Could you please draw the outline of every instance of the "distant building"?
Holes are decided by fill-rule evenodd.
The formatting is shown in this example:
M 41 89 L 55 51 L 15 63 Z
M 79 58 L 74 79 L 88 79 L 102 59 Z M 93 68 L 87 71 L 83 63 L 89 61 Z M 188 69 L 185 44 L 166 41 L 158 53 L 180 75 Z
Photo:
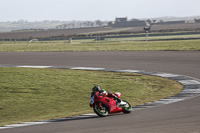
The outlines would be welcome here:
M 142 20 L 134 19 L 133 19 L 130 21 L 129 22 L 127 17 L 123 18 L 116 18 L 114 22 L 113 21 L 108 23 L 108 26 L 117 27 L 135 27 L 142 26 L 146 26 L 146 22 Z
M 125 18 L 116 18 L 115 22 L 127 22 L 128 21 L 127 17 Z
M 185 20 L 185 23 L 189 24 L 188 23 L 192 24 L 196 23 L 195 20 Z
M 200 19 L 194 19 L 195 23 L 200 23 Z

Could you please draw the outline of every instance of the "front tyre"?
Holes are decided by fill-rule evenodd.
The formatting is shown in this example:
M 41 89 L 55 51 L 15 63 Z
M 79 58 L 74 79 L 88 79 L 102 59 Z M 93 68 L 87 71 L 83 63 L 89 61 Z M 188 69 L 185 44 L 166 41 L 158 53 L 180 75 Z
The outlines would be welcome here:
M 102 117 L 104 117 L 108 115 L 108 109 L 103 105 L 101 105 L 101 108 L 99 105 L 95 104 L 93 107 L 94 112 L 99 116 Z
M 131 113 L 132 109 L 131 105 L 126 101 L 124 100 L 122 101 L 126 103 L 126 104 L 122 106 L 122 110 L 123 108 L 122 112 L 126 114 L 127 113 Z

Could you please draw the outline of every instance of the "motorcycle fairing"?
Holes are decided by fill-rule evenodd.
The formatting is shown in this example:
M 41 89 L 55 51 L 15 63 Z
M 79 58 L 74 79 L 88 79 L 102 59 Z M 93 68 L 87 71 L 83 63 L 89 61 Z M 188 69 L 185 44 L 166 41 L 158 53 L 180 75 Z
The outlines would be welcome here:
M 120 92 L 115 92 L 114 95 L 116 95 L 119 99 L 121 95 L 121 93 Z
M 116 101 L 112 98 L 105 97 L 101 98 L 98 98 L 98 102 L 101 103 L 107 107 L 109 111 L 109 113 L 113 113 L 122 112 L 122 108 L 120 108 L 116 105 Z

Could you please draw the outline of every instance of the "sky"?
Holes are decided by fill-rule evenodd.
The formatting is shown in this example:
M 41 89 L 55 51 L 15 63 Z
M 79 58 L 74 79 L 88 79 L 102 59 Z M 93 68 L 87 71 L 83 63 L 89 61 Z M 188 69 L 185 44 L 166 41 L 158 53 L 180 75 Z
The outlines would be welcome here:
M 13 21 L 17 21 L 21 19 L 29 21 L 57 20 L 64 21 L 69 21 L 74 20 L 79 21 L 86 21 L 103 20 L 114 21 L 116 17 L 128 17 L 128 19 L 136 18 L 140 19 L 141 18 L 151 18 L 167 16 L 183 17 L 188 16 L 200 16 L 200 0 L 0 0 L 0 22 Z

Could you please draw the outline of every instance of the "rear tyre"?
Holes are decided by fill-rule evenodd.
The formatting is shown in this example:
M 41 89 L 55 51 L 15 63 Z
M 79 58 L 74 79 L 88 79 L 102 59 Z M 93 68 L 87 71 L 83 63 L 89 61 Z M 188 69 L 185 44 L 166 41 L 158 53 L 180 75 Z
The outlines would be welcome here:
M 103 117 L 107 116 L 108 114 L 108 109 L 102 104 L 100 108 L 99 105 L 95 104 L 93 108 L 94 111 L 98 116 Z
M 122 112 L 126 114 L 127 113 L 131 113 L 132 109 L 131 105 L 126 101 L 124 100 L 122 101 L 126 103 L 126 105 L 123 105 L 122 108 L 123 109 Z

